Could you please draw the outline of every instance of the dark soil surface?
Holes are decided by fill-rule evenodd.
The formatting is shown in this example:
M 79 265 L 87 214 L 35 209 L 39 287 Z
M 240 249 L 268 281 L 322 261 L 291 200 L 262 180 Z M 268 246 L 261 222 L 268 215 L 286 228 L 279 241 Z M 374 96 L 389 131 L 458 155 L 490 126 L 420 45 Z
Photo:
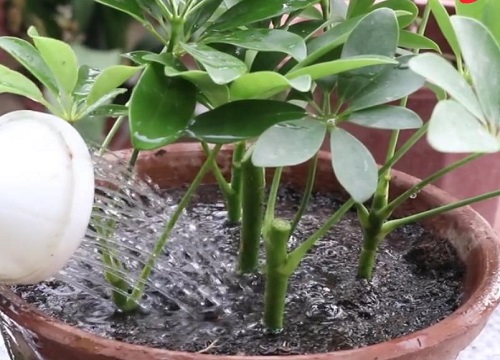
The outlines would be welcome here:
M 207 266 L 206 273 L 210 273 L 226 260 L 232 263 L 224 277 L 216 271 L 226 291 L 221 302 L 217 305 L 208 300 L 190 308 L 190 315 L 170 299 L 166 299 L 153 290 L 148 292 L 143 312 L 127 315 L 116 312 L 107 300 L 100 300 L 83 292 L 75 292 L 72 286 L 59 281 L 48 282 L 35 286 L 16 288 L 16 292 L 41 309 L 64 321 L 104 336 L 132 343 L 170 349 L 221 354 L 274 355 L 318 353 L 360 347 L 398 337 L 432 325 L 455 310 L 461 303 L 464 266 L 453 249 L 447 242 L 432 235 L 417 225 L 408 226 L 392 233 L 380 247 L 375 277 L 369 282 L 356 278 L 357 263 L 362 237 L 355 213 L 348 213 L 310 253 L 290 281 L 286 312 L 286 329 L 280 334 L 266 333 L 261 325 L 263 282 L 263 275 L 239 277 L 233 274 L 238 244 L 238 228 L 225 224 L 225 213 L 214 187 L 203 187 L 197 196 L 198 206 L 190 208 L 188 215 L 196 226 L 196 238 L 183 240 L 213 245 L 205 247 L 207 257 L 215 260 Z M 291 249 L 318 227 L 341 203 L 327 196 L 315 195 L 290 244 Z M 291 189 L 281 191 L 278 211 L 281 217 L 292 217 L 300 199 Z M 190 295 L 179 291 L 176 296 L 181 300 Z M 164 283 L 167 290 L 170 284 Z

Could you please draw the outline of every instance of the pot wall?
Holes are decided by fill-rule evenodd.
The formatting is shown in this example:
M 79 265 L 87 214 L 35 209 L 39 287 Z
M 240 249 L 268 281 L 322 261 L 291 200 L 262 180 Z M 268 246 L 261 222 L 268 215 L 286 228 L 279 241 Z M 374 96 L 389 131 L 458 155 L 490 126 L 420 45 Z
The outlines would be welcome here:
M 466 300 L 458 310 L 442 321 L 430 327 L 407 336 L 387 342 L 353 350 L 314 355 L 261 357 L 223 356 L 175 352 L 142 347 L 105 339 L 68 326 L 44 315 L 27 304 L 6 288 L 1 288 L 0 309 L 8 318 L 9 327 L 15 338 L 23 335 L 19 328 L 32 335 L 30 339 L 46 360 L 247 360 L 453 360 L 461 350 L 471 342 L 481 330 L 499 300 L 500 292 L 499 265 L 500 253 L 499 244 L 488 224 L 470 208 L 464 208 L 423 222 L 427 228 L 447 238 L 452 242 L 467 265 L 466 286 Z M 142 153 L 137 164 L 140 173 L 148 175 L 162 187 L 182 185 L 191 180 L 205 158 L 199 146 L 195 144 L 185 145 L 174 145 L 156 152 Z M 414 199 L 406 203 L 401 209 L 400 214 L 411 213 L 448 203 L 454 199 L 436 187 L 427 187 Z M 325 151 L 320 157 L 316 187 L 320 191 L 335 194 L 343 194 L 332 176 L 330 156 Z M 308 167 L 304 164 L 284 171 L 284 181 L 298 187 L 304 187 Z M 392 196 L 397 195 L 419 180 L 395 170 L 393 179 Z M 218 160 L 226 174 L 230 163 L 230 151 L 225 149 Z M 205 182 L 214 182 L 213 177 L 207 177 Z

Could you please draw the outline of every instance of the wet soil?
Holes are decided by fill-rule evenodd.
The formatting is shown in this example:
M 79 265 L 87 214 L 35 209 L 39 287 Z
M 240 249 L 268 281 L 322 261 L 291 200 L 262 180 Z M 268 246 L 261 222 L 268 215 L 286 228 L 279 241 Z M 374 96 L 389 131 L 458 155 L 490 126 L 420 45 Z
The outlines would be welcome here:
M 286 329 L 278 334 L 267 333 L 261 325 L 263 284 L 263 275 L 237 276 L 234 271 L 239 238 L 238 227 L 226 224 L 224 208 L 215 187 L 204 186 L 196 196 L 196 206 L 191 206 L 186 215 L 195 230 L 195 236 L 182 241 L 203 244 L 204 260 L 185 268 L 187 272 L 194 266 L 211 275 L 205 284 L 202 276 L 193 279 L 204 293 L 209 294 L 212 287 L 218 289 L 218 297 L 208 297 L 194 304 L 190 303 L 190 291 L 171 290 L 169 282 L 177 280 L 158 277 L 157 282 L 173 295 L 166 297 L 153 289 L 147 292 L 143 310 L 134 314 L 123 314 L 115 310 L 108 300 L 100 299 L 63 282 L 54 280 L 34 286 L 16 287 L 15 291 L 28 301 L 59 319 L 100 335 L 132 343 L 170 349 L 217 354 L 273 355 L 308 354 L 355 348 L 399 337 L 434 324 L 452 312 L 460 305 L 465 268 L 454 250 L 445 240 L 437 238 L 418 225 L 407 226 L 391 234 L 380 247 L 375 277 L 369 282 L 356 278 L 357 263 L 362 237 L 355 213 L 348 213 L 308 255 L 290 281 L 286 310 Z M 292 249 L 320 226 L 323 222 L 341 203 L 327 196 L 315 194 L 307 211 L 289 245 Z M 280 192 L 278 211 L 281 217 L 292 218 L 301 198 L 293 190 L 285 189 Z M 186 249 L 184 261 L 195 262 Z M 188 309 L 181 304 L 190 304 Z M 99 285 L 85 284 L 90 287 Z

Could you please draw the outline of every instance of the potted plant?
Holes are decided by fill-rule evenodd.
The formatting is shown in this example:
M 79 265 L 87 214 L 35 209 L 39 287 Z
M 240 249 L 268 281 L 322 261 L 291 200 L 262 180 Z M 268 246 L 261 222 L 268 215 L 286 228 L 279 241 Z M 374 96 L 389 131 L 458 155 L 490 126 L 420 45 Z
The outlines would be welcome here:
M 74 55 L 63 43 L 38 35 L 33 28 L 29 33 L 36 46 L 11 38 L 0 39 L 0 44 L 56 94 L 56 103 L 50 103 L 18 74 L 4 68 L 4 88 L 36 99 L 60 118 L 72 122 L 103 111 L 119 116 L 118 125 L 128 114 L 134 149 L 120 154 L 140 176 L 150 176 L 160 187 L 173 188 L 188 184 L 162 230 L 137 272 L 106 242 L 121 226 L 102 206 L 94 211 L 91 227 L 103 242 L 98 248 L 109 295 L 122 319 L 141 317 L 140 308 L 165 249 L 167 254 L 174 229 L 201 182 L 217 183 L 225 203 L 228 223 L 241 223 L 238 256 L 233 260 L 239 274 L 261 282 L 264 296 L 248 299 L 263 306 L 255 310 L 264 327 L 256 332 L 281 347 L 264 349 L 275 355 L 290 352 L 285 321 L 288 285 L 309 252 L 352 207 L 361 230 L 348 285 L 334 276 L 348 266 L 343 251 L 353 244 L 344 242 L 343 248 L 326 247 L 308 258 L 332 260 L 338 249 L 342 263 L 327 271 L 329 283 L 320 283 L 325 294 L 339 287 L 344 293 L 354 286 L 361 301 L 372 303 L 379 311 L 383 302 L 371 299 L 373 288 L 392 292 L 379 276 L 371 283 L 380 248 L 389 235 L 409 223 L 420 222 L 436 237 L 415 250 L 414 274 L 425 274 L 412 293 L 392 303 L 403 309 L 416 300 L 410 297 L 420 288 L 426 289 L 420 302 L 426 309 L 437 300 L 429 288 L 464 281 L 463 300 L 452 289 L 446 301 L 451 312 L 414 331 L 384 342 L 384 332 L 376 342 L 343 351 L 344 337 L 332 347 L 322 341 L 325 350 L 315 355 L 314 347 L 289 356 L 293 359 L 453 359 L 477 334 L 498 302 L 499 245 L 489 225 L 465 205 L 500 194 L 499 190 L 459 202 L 428 184 L 486 152 L 498 151 L 492 120 L 495 115 L 489 91 L 494 81 L 477 70 L 478 63 L 472 52 L 489 49 L 495 64 L 500 64 L 500 49 L 486 26 L 471 18 L 455 17 L 452 24 L 470 73 L 459 74 L 439 58 L 413 55 L 398 49 L 402 41 L 412 37 L 401 30 L 416 15 L 396 7 L 395 1 L 376 5 L 353 1 L 344 9 L 341 2 L 315 1 L 257 2 L 242 1 L 237 3 L 217 1 L 169 2 L 156 1 L 153 5 L 142 2 L 100 1 L 129 14 L 147 26 L 166 46 L 160 54 L 143 52 L 128 54 L 139 66 L 133 67 L 114 66 L 97 73 L 75 66 Z M 259 354 L 259 344 L 243 340 L 225 356 L 157 349 L 98 337 L 53 319 L 28 305 L 5 286 L 0 304 L 11 333 L 22 333 L 25 328 L 36 337 L 26 336 L 34 349 L 47 359 L 64 359 L 70 352 L 73 359 L 186 359 L 205 358 L 240 359 Z M 420 181 L 391 169 L 393 165 L 427 132 L 431 145 L 443 151 L 476 152 Z M 340 125 L 350 122 L 372 128 L 419 130 L 398 149 L 396 132 L 392 138 L 386 160 L 379 169 L 368 149 Z M 424 78 L 445 90 L 455 100 L 442 100 L 428 125 L 423 125 L 418 116 L 404 106 L 405 98 L 424 84 Z M 306 235 L 299 227 L 315 188 L 343 201 Z M 127 107 L 106 105 L 106 101 L 122 91 L 117 86 L 139 70 L 143 70 Z M 294 212 L 277 210 L 281 179 L 296 189 L 304 189 Z M 359 303 L 344 299 L 323 303 L 334 319 Z M 127 175 L 117 182 L 104 176 L 98 186 L 115 189 L 134 179 Z M 445 115 L 451 108 L 463 122 L 464 128 L 451 126 Z M 201 144 L 175 145 L 160 149 L 182 137 L 191 137 Z M 332 155 L 319 151 L 326 133 L 330 140 Z M 219 353 L 215 339 L 204 349 L 190 349 Z M 224 315 L 209 313 L 206 322 L 224 321 Z M 339 103 L 332 109 L 329 96 L 336 88 Z M 259 267 L 261 241 L 265 252 L 264 272 Z M 237 338 L 256 331 L 253 327 L 239 333 L 224 335 Z M 444 254 L 444 263 L 425 260 L 439 253 Z M 298 15 L 312 18 L 292 26 L 291 21 Z M 314 87 L 325 94 L 318 103 L 312 95 Z M 358 310 L 359 317 L 372 318 L 378 314 Z M 334 10 L 349 19 L 337 23 Z M 319 333 L 310 339 L 331 342 Z M 20 48 L 39 62 L 27 61 Z M 400 314 L 399 325 L 404 329 L 407 318 Z M 466 264 L 465 277 L 461 276 L 460 260 Z M 395 266 L 402 271 L 404 260 L 398 258 Z M 376 271 L 386 271 L 386 257 Z M 480 43 L 471 42 L 470 34 L 485 41 Z M 19 293 L 30 296 L 29 289 L 17 288 Z M 196 104 L 202 104 L 205 109 L 195 114 Z M 401 106 L 386 104 L 403 98 Z M 266 180 L 270 182 L 269 195 L 264 191 Z M 417 35 L 416 47 L 426 39 Z M 295 321 L 288 310 L 288 323 Z M 245 354 L 236 354 L 244 344 Z M 299 334 L 305 337 L 312 327 Z M 313 6 L 320 3 L 321 13 Z M 98 152 L 103 154 L 108 142 Z

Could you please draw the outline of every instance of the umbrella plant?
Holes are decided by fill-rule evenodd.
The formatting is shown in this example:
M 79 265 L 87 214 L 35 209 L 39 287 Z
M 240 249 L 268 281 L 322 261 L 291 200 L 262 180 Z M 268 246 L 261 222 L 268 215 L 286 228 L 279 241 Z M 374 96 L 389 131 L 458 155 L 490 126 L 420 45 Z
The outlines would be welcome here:
M 50 112 L 71 123 L 102 112 L 119 118 L 101 148 L 104 152 L 117 127 L 128 117 L 134 152 L 129 162 L 132 167 L 140 151 L 156 149 L 184 138 L 200 141 L 207 157 L 165 227 L 136 281 L 132 282 L 122 276 L 125 266 L 104 246 L 103 259 L 106 280 L 112 285 L 114 303 L 123 311 L 132 311 L 138 307 L 148 279 L 180 216 L 207 172 L 213 171 L 226 202 L 229 222 L 242 223 L 238 267 L 240 273 L 259 272 L 258 251 L 263 238 L 266 252 L 264 325 L 276 332 L 283 328 L 285 299 L 289 278 L 309 251 L 349 209 L 356 208 L 364 237 L 359 263 L 359 277 L 368 279 L 372 277 L 378 246 L 391 231 L 405 224 L 499 194 L 495 192 L 399 219 L 390 219 L 394 210 L 424 186 L 488 151 L 497 151 L 493 78 L 478 65 L 480 60 L 473 52 L 488 51 L 488 58 L 500 67 L 499 47 L 487 26 L 472 18 L 456 17 L 451 22 L 438 1 L 428 1 L 417 33 L 407 30 L 417 19 L 417 7 L 409 0 L 364 1 L 308 0 L 166 0 L 144 1 L 97 0 L 102 4 L 127 14 L 144 25 L 163 46 L 162 52 L 136 51 L 123 56 L 136 65 L 119 65 L 99 70 L 77 65 L 72 51 L 62 42 L 38 35 L 33 27 L 29 32 L 34 44 L 16 38 L 0 37 L 0 46 L 16 58 L 56 99 L 51 102 L 23 75 L 2 67 L 0 90 L 25 95 L 45 105 Z M 308 204 L 314 185 L 318 154 L 326 135 L 330 141 L 333 173 L 351 198 L 315 232 L 289 252 L 287 245 Z M 426 132 L 433 147 L 444 151 L 475 152 L 469 156 L 421 181 L 396 199 L 389 200 L 391 168 Z M 275 208 L 282 169 L 309 161 L 310 170 L 299 208 L 292 220 L 276 217 Z M 386 162 L 378 167 L 368 149 L 342 126 L 346 123 L 392 131 Z M 422 35 L 431 12 L 437 17 L 455 46 L 459 67 L 458 71 L 436 54 L 416 55 L 421 48 L 439 51 L 438 45 Z M 418 115 L 406 107 L 406 99 L 426 82 L 434 84 L 437 95 L 453 97 L 439 103 L 430 122 L 424 125 Z M 123 91 L 119 86 L 130 77 L 141 72 L 127 106 L 109 105 L 108 101 Z M 216 162 L 219 151 L 226 143 L 234 146 L 230 181 L 226 180 Z M 398 147 L 399 130 L 418 129 L 407 142 Z M 274 172 L 266 199 L 265 173 L 272 168 Z M 457 112 L 459 127 L 443 115 L 449 111 Z M 111 223 L 97 229 L 105 232 L 118 224 Z M 98 224 L 101 220 L 97 212 L 94 216 Z M 474 35 L 482 40 L 474 43 Z

